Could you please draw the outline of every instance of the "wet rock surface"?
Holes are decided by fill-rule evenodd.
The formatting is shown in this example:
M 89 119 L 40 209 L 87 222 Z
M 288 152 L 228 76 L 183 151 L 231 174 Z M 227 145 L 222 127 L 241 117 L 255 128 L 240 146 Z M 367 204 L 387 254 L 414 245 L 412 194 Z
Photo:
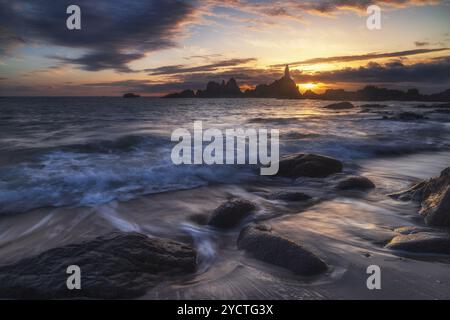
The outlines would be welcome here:
M 278 175 L 281 176 L 294 178 L 303 177 L 326 177 L 333 174 L 341 172 L 343 168 L 342 162 L 336 159 L 329 157 L 316 154 L 295 154 L 280 159 Z
M 375 188 L 375 184 L 369 179 L 365 177 L 361 176 L 351 176 L 345 178 L 338 182 L 336 186 L 337 189 L 342 190 L 366 190 Z
M 428 225 L 448 227 L 450 226 L 450 167 L 442 171 L 439 177 L 432 178 L 427 181 L 423 181 L 417 184 L 408 190 L 396 194 L 390 195 L 394 198 L 401 200 L 415 200 L 421 202 L 422 208 L 419 213 L 423 216 L 425 221 Z
M 4 298 L 35 299 L 90 298 L 122 299 L 138 297 L 145 294 L 146 290 L 168 277 L 185 275 L 192 273 L 196 270 L 196 251 L 190 246 L 167 239 L 159 238 L 151 238 L 139 233 L 130 233 L 117 232 L 85 242 L 68 245 L 46 251 L 36 256 L 21 260 L 13 264 L 0 267 L 0 297 Z M 81 290 L 68 290 L 66 283 L 67 279 L 70 275 L 66 273 L 67 268 L 72 265 L 80 266 L 81 272 Z
M 242 230 L 238 239 L 238 248 L 244 250 L 253 257 L 257 259 L 289 270 L 296 274 L 304 276 L 310 276 L 317 275 L 326 271 L 328 267 L 325 262 L 316 255 L 301 245 L 279 235 L 273 233 L 269 227 L 265 225 L 248 226 Z
M 450 235 L 446 233 L 436 232 L 415 232 L 407 234 L 400 234 L 392 239 L 386 246 L 387 249 L 409 252 L 413 253 L 432 254 L 450 254 Z
M 224 203 L 215 209 L 207 225 L 222 229 L 230 229 L 236 227 L 241 224 L 244 219 L 251 215 L 254 210 L 256 210 L 256 205 L 251 202 L 247 200 L 241 199 L 234 199 L 236 200 L 231 200 Z

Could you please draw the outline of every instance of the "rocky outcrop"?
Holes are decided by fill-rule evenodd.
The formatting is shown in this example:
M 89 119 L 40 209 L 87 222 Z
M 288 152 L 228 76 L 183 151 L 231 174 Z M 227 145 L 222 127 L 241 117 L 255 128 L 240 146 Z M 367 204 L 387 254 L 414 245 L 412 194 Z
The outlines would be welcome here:
M 351 176 L 345 178 L 338 182 L 336 188 L 340 190 L 366 190 L 375 188 L 375 184 L 369 179 L 365 177 L 361 176 Z
M 402 251 L 413 253 L 434 254 L 450 254 L 450 237 L 447 233 L 425 232 L 413 232 L 415 233 L 404 234 L 400 234 L 392 239 L 386 246 L 387 249 Z
M 348 102 L 342 102 L 338 103 L 335 103 L 328 105 L 324 107 L 325 109 L 338 110 L 352 109 L 355 107 L 352 103 Z
M 315 154 L 294 154 L 281 159 L 279 163 L 279 168 L 278 175 L 281 176 L 294 178 L 303 177 L 326 177 L 332 174 L 341 172 L 343 168 L 342 162 L 333 158 Z
M 68 245 L 46 251 L 36 256 L 21 260 L 13 264 L 0 267 L 0 297 L 11 299 L 51 299 L 74 298 L 96 298 L 117 299 L 138 297 L 144 294 L 148 288 L 158 283 L 165 277 L 184 275 L 192 273 L 196 270 L 196 251 L 190 246 L 166 239 L 158 238 L 151 238 L 139 233 L 127 233 L 118 232 L 96 238 L 90 241 Z M 68 290 L 66 282 L 69 275 L 65 272 L 70 265 L 78 265 L 81 270 L 81 290 Z
M 296 85 L 295 81 L 291 78 L 288 66 L 286 66 L 284 76 L 268 85 L 264 84 L 257 85 L 254 90 L 248 90 L 244 93 L 246 97 L 267 98 L 290 99 L 297 99 L 302 97 L 297 85 Z
M 268 226 L 261 225 L 247 227 L 241 231 L 237 242 L 238 248 L 244 250 L 253 257 L 264 262 L 285 268 L 296 274 L 304 276 L 310 276 L 317 275 L 326 271 L 328 267 L 325 262 L 316 255 L 307 249 L 302 245 L 278 235 L 272 232 Z
M 125 93 L 123 96 L 123 98 L 136 98 L 140 97 L 140 95 L 133 93 Z
M 424 218 L 426 223 L 429 225 L 450 227 L 450 186 L 448 185 L 438 192 L 426 198 L 422 203 L 422 208 L 420 213 Z
M 391 197 L 401 200 L 415 200 L 421 202 L 422 207 L 419 213 L 423 216 L 425 221 L 428 225 L 450 227 L 450 167 L 441 172 L 440 176 L 431 179 L 427 181 L 420 182 L 408 190 L 396 194 L 392 194 Z
M 212 81 L 207 84 L 206 90 L 198 90 L 196 96 L 200 98 L 232 98 L 241 97 L 242 93 L 235 79 L 231 78 L 226 84 L 223 80 L 221 84 L 216 82 Z
M 215 209 L 207 225 L 222 229 L 230 229 L 236 227 L 241 224 L 244 219 L 251 215 L 254 210 L 256 210 L 256 206 L 252 202 L 242 199 L 234 199 L 236 200 L 231 200 L 224 203 Z

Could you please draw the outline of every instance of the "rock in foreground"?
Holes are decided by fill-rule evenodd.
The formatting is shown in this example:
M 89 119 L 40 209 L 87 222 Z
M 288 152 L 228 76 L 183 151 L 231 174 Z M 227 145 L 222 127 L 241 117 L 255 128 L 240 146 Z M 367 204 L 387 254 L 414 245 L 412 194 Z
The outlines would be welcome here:
M 450 235 L 443 233 L 419 232 L 420 233 L 401 234 L 393 238 L 385 247 L 389 249 L 414 253 L 433 254 L 450 254 Z
M 280 159 L 278 175 L 292 178 L 305 177 L 326 177 L 332 174 L 341 172 L 343 168 L 342 162 L 333 158 L 315 154 L 295 154 Z
M 270 228 L 263 225 L 250 226 L 242 230 L 238 239 L 238 248 L 244 250 L 255 258 L 271 264 L 285 268 L 296 274 L 304 276 L 311 276 L 319 274 L 327 270 L 327 265 L 318 257 L 313 253 L 304 248 L 303 246 L 271 232 Z
M 424 181 L 403 192 L 391 195 L 393 197 L 402 200 L 413 200 L 420 201 L 422 205 L 422 208 L 419 213 L 424 217 L 425 221 L 428 225 L 437 226 L 450 227 L 450 167 L 441 172 L 440 176 L 431 179 L 427 181 Z
M 373 182 L 369 179 L 365 177 L 361 176 L 351 176 L 342 180 L 337 184 L 336 188 L 340 190 L 364 190 L 376 188 Z
M 214 210 L 213 214 L 208 223 L 211 226 L 222 229 L 230 229 L 236 227 L 256 209 L 256 206 L 252 202 L 242 199 L 237 199 L 235 200 L 227 201 Z
M 160 281 L 162 277 L 188 274 L 196 271 L 196 253 L 194 249 L 186 245 L 171 240 L 159 238 L 150 238 L 143 234 L 117 232 L 86 242 L 64 246 L 46 251 L 36 256 L 21 260 L 14 264 L 0 267 L 0 298 L 17 299 L 46 299 L 79 298 L 121 299 L 138 297 L 145 294 L 146 290 Z M 81 268 L 81 290 L 68 290 L 66 284 L 67 279 L 70 275 L 66 274 L 67 266 L 76 265 Z

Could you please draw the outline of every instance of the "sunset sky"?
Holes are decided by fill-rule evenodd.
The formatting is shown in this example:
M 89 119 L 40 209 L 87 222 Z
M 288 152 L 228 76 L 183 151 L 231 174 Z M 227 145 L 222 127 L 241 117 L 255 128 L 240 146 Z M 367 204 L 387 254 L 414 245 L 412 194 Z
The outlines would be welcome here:
M 128 91 L 155 96 L 188 88 L 201 89 L 211 80 L 219 81 L 235 77 L 242 89 L 261 83 L 268 83 L 280 77 L 286 64 L 290 65 L 292 75 L 302 92 L 308 89 L 320 92 L 329 88 L 357 89 L 369 84 L 402 89 L 416 87 L 427 93 L 442 91 L 450 87 L 450 0 L 390 0 L 378 1 L 360 0 L 270 1 L 258 0 L 200 1 L 98 0 L 52 0 L 0 0 L 0 95 L 119 95 Z M 378 4 L 382 9 L 382 29 L 370 31 L 366 26 L 366 10 L 369 4 Z M 81 7 L 81 30 L 68 30 L 66 26 L 66 7 L 75 3 Z

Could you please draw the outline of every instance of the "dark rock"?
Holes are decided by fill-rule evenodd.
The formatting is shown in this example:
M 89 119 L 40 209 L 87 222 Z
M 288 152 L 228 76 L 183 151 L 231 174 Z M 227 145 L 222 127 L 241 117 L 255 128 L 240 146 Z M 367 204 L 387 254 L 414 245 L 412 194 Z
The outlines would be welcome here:
M 302 97 L 302 96 L 294 80 L 291 78 L 288 66 L 286 66 L 284 76 L 278 80 L 275 81 L 269 84 L 261 84 L 256 86 L 255 89 L 246 91 L 245 94 L 246 97 L 267 98 L 290 99 L 297 99 Z
M 226 229 L 230 229 L 236 227 L 256 209 L 256 206 L 251 202 L 246 200 L 240 199 L 235 200 L 227 201 L 215 209 L 208 223 L 209 225 L 217 228 Z
M 376 188 L 373 182 L 369 179 L 365 177 L 361 176 L 352 176 L 346 178 L 342 180 L 337 184 L 336 188 L 342 190 L 364 190 Z
M 133 93 L 125 93 L 123 96 L 123 98 L 136 98 L 140 97 L 140 95 Z
M 216 82 L 212 81 L 207 84 L 206 90 L 198 90 L 196 96 L 200 98 L 234 98 L 241 97 L 242 93 L 235 79 L 231 78 L 226 84 L 223 80 L 221 84 Z
M 0 267 L 0 297 L 11 299 L 43 299 L 84 298 L 117 299 L 138 297 L 144 294 L 148 288 L 155 285 L 164 277 L 189 274 L 196 270 L 196 251 L 191 247 L 171 240 L 159 238 L 151 238 L 139 233 L 127 233 L 118 232 L 96 238 L 90 241 L 68 245 L 46 251 L 36 256 L 21 260 L 13 264 Z M 67 290 L 66 282 L 69 275 L 65 273 L 69 265 L 78 265 L 81 270 L 81 290 Z
M 244 250 L 255 258 L 271 264 L 285 268 L 299 275 L 306 276 L 310 276 L 319 274 L 327 270 L 327 265 L 319 257 L 299 244 L 289 240 L 281 236 L 274 234 L 268 227 L 261 225 L 247 227 L 241 231 L 238 240 L 238 248 Z
M 311 90 L 306 90 L 303 94 L 302 98 L 303 97 L 305 99 L 317 99 L 321 96 L 320 95 L 316 93 Z
M 427 181 L 420 182 L 408 190 L 396 194 L 392 194 L 391 197 L 401 200 L 415 200 L 421 202 L 422 208 L 419 213 L 424 217 L 425 221 L 428 225 L 448 227 L 450 226 L 450 167 L 442 171 L 439 177 L 433 178 Z
M 424 218 L 426 223 L 429 225 L 450 227 L 450 186 L 448 185 L 439 192 L 430 196 L 422 202 L 422 208 L 420 213 Z
M 413 233 L 405 235 L 399 235 L 393 238 L 385 247 L 389 249 L 409 252 L 415 253 L 446 254 L 450 254 L 450 237 L 448 234 L 442 233 L 418 232 L 420 233 Z
M 294 201 L 306 201 L 312 199 L 312 197 L 306 194 L 301 192 L 291 191 L 281 191 L 270 194 L 268 198 L 273 200 Z
M 337 110 L 351 109 L 355 107 L 354 106 L 352 103 L 348 102 L 339 102 L 341 103 L 336 103 L 325 106 L 324 108 L 328 109 Z
M 315 154 L 295 154 L 280 159 L 278 175 L 282 176 L 295 178 L 300 177 L 326 177 L 332 174 L 342 172 L 343 164 L 338 160 L 333 158 Z

